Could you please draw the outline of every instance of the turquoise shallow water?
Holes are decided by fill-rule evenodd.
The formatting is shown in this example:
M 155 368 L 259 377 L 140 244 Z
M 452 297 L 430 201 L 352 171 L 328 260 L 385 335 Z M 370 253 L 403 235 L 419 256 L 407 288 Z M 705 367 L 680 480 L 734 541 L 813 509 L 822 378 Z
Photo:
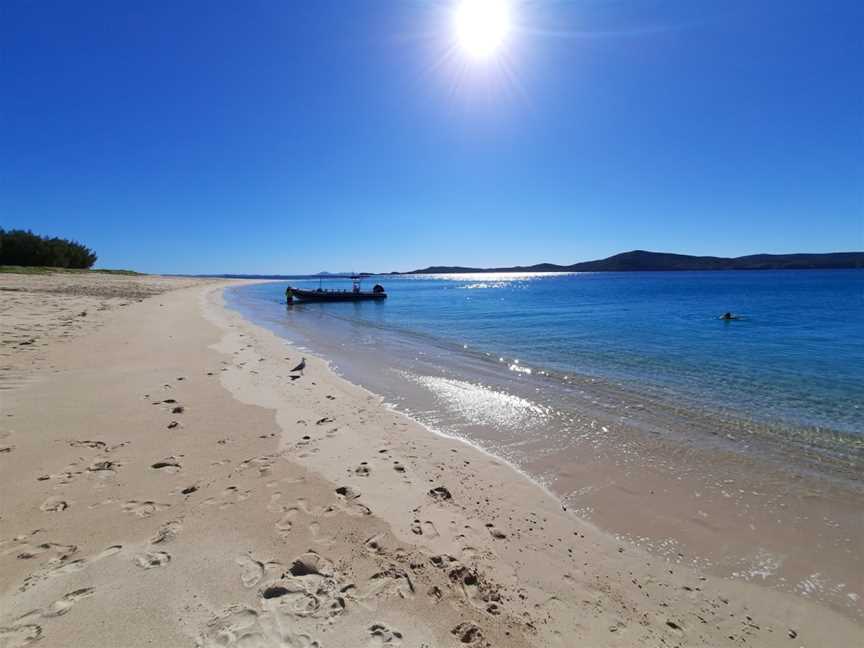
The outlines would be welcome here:
M 292 279 L 283 283 L 252 285 L 229 291 L 229 304 L 285 335 L 298 335 L 312 347 L 326 336 L 405 357 L 425 354 L 423 350 L 446 349 L 449 361 L 476 368 L 484 363 L 527 380 L 534 376 L 566 384 L 574 375 L 594 377 L 674 401 L 772 423 L 862 435 L 864 425 L 864 271 L 835 271 L 603 273 L 560 275 L 474 275 L 379 277 L 391 297 L 383 303 L 301 305 L 286 312 L 283 300 L 285 285 L 318 287 L 318 279 Z M 741 321 L 723 322 L 717 317 L 727 310 L 742 316 Z M 348 287 L 348 281 L 327 280 L 328 287 Z

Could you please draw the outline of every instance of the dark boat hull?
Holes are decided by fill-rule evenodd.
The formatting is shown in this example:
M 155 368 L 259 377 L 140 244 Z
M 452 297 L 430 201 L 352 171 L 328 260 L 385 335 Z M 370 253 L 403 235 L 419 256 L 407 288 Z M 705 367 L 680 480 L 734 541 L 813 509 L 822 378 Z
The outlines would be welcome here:
M 311 290 L 292 289 L 289 301 L 293 299 L 309 302 L 342 302 L 373 301 L 382 300 L 388 298 L 385 292 L 366 292 L 315 290 Z

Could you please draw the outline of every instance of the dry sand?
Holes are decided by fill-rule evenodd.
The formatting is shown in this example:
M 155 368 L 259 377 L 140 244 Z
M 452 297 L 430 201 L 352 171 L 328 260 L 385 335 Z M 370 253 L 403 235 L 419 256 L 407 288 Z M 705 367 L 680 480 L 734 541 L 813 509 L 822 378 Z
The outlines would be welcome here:
M 848 618 L 808 600 L 746 583 L 706 576 L 618 542 L 563 509 L 557 500 L 502 462 L 471 447 L 434 434 L 383 405 L 377 397 L 335 375 L 320 358 L 308 357 L 304 374 L 293 380 L 288 370 L 301 360 L 295 348 L 222 307 L 221 282 L 142 277 L 0 275 L 0 299 L 0 648 L 39 646 L 407 646 L 846 646 L 861 645 L 864 629 Z

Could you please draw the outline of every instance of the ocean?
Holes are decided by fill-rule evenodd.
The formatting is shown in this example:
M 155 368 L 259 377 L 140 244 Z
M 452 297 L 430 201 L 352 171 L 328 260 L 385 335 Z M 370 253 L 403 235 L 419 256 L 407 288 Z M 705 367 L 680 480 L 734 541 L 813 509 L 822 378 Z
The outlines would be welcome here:
M 522 392 L 539 387 L 566 395 L 568 385 L 593 380 L 674 404 L 787 428 L 790 433 L 864 434 L 864 271 L 683 272 L 389 276 L 370 279 L 384 284 L 390 297 L 384 302 L 284 306 L 285 283 L 260 284 L 232 290 L 229 303 L 252 319 L 313 350 L 325 348 L 338 369 L 364 350 L 399 369 L 422 378 L 424 369 L 411 363 L 418 359 L 469 383 L 475 381 L 471 371 L 511 383 L 516 376 Z M 318 286 L 318 278 L 290 280 L 297 287 Z M 326 280 L 326 287 L 350 287 L 350 281 Z M 740 320 L 720 321 L 720 314 L 732 310 Z
M 800 593 L 818 576 L 820 598 L 864 616 L 864 607 L 847 595 L 846 576 L 864 564 L 860 534 L 864 481 L 864 271 L 769 271 L 379 276 L 366 281 L 383 283 L 390 298 L 381 302 L 285 305 L 285 286 L 318 287 L 320 279 L 307 277 L 231 288 L 224 293 L 227 305 L 297 346 L 291 360 L 308 350 L 327 359 L 335 371 L 439 434 L 468 442 L 507 462 L 558 497 L 564 507 L 618 537 L 677 562 L 686 561 L 699 568 Z M 347 280 L 324 279 L 327 288 L 350 288 Z M 729 310 L 741 318 L 730 322 L 718 318 Z

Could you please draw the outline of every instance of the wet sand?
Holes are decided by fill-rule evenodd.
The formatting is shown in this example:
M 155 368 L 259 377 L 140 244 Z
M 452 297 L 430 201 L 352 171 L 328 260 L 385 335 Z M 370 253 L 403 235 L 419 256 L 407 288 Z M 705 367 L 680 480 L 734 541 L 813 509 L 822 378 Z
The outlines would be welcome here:
M 301 360 L 296 349 L 224 308 L 220 282 L 165 283 L 147 297 L 138 291 L 156 278 L 140 278 L 91 318 L 94 294 L 78 295 L 62 276 L 48 280 L 56 305 L 45 312 L 45 284 L 29 284 L 35 278 L 2 276 L 0 287 L 17 288 L 13 307 L 1 293 L 4 337 L 0 399 L 0 646 L 64 646 L 563 646 L 702 645 L 807 646 L 857 644 L 863 627 L 848 616 L 806 598 L 715 575 L 653 555 L 596 529 L 506 464 L 470 446 L 438 436 L 383 404 L 380 398 L 336 376 L 321 359 L 307 355 L 307 370 L 294 379 L 288 370 Z M 100 295 L 103 277 L 91 276 L 88 291 Z

